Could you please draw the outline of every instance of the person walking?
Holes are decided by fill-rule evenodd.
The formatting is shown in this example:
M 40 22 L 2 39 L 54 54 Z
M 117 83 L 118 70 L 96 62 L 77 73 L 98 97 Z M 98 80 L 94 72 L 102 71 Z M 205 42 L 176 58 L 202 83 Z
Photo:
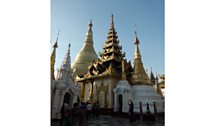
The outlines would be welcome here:
M 98 101 L 97 100 L 96 109 L 96 116 L 98 119 L 100 112 L 100 106 Z
M 92 113 L 94 119 L 96 117 L 96 113 L 97 109 L 96 103 L 94 103 L 92 107 Z
M 90 103 L 88 101 L 87 104 L 87 120 L 91 118 L 91 113 L 92 107 Z
M 129 104 L 129 122 L 134 122 L 135 121 L 134 116 L 133 108 L 134 106 L 132 101 L 130 99 Z

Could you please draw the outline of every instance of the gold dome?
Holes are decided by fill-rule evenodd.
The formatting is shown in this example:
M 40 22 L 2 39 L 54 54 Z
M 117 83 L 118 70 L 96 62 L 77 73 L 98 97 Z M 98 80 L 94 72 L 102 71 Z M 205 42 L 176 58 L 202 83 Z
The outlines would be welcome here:
M 93 37 L 92 28 L 92 24 L 91 20 L 90 20 L 88 32 L 86 34 L 86 38 L 83 46 L 79 53 L 77 55 L 71 67 L 72 67 L 73 72 L 77 72 L 75 73 L 79 76 L 83 76 L 86 73 L 88 72 L 88 66 L 90 66 L 92 62 L 98 59 L 98 57 L 95 51 L 93 44 Z

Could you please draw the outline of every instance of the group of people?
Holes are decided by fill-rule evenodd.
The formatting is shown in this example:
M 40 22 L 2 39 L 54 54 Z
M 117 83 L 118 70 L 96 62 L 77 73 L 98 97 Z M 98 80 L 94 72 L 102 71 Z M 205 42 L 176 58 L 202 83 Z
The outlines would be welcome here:
M 88 101 L 87 103 L 81 102 L 80 104 L 76 103 L 73 104 L 73 108 L 70 110 L 67 103 L 64 103 L 61 109 L 61 126 L 87 126 L 87 120 L 91 118 L 94 118 L 99 117 L 99 103 L 94 103 L 92 106 Z
M 99 117 L 99 102 L 95 103 L 92 106 L 88 101 L 87 103 L 81 102 L 80 104 L 76 103 L 73 104 L 73 107 L 70 111 L 68 104 L 66 103 L 64 103 L 61 109 L 61 126 L 87 126 L 87 120 L 92 118 L 96 118 Z M 130 100 L 128 104 L 129 104 L 129 122 L 134 122 L 135 120 L 134 111 L 133 113 L 134 106 L 132 101 Z

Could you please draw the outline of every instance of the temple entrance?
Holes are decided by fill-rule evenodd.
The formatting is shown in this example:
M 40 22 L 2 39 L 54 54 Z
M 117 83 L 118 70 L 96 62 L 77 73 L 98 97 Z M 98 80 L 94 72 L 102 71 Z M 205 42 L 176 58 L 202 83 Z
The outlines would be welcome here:
M 65 93 L 64 97 L 63 106 L 65 102 L 66 103 L 67 103 L 69 108 L 71 108 L 72 104 L 72 103 L 71 99 L 72 101 L 71 96 L 69 93 Z
M 118 100 L 119 108 L 119 112 L 122 112 L 123 102 L 123 98 L 121 94 L 119 95 L 118 96 Z

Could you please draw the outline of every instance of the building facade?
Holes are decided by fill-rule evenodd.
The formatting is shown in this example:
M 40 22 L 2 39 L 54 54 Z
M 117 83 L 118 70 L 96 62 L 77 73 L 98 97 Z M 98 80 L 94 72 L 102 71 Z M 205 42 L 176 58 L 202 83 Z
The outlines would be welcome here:
M 80 86 L 73 81 L 75 80 L 72 80 L 73 73 L 71 68 L 70 53 L 70 45 L 71 47 L 70 43 L 69 46 L 68 50 L 60 67 L 58 70 L 56 77 L 52 77 L 51 82 L 51 118 L 56 119 L 60 118 L 61 116 L 61 109 L 63 105 L 63 104 L 67 104 L 69 108 L 72 108 L 72 105 L 75 103 L 79 102 L 80 92 Z M 53 52 L 54 54 L 55 52 L 55 48 Z M 56 43 L 57 45 L 57 40 Z M 54 59 L 53 61 L 55 61 Z M 53 67 L 52 65 L 51 67 Z M 52 73 L 54 73 L 53 71 Z
M 78 77 L 74 77 L 81 87 L 81 100 L 85 102 L 91 102 L 89 103 L 99 102 L 101 108 L 107 109 L 111 109 L 117 111 L 128 112 L 128 101 L 132 100 L 134 104 L 134 112 L 140 112 L 139 102 L 142 102 L 143 112 L 146 112 L 146 104 L 148 103 L 153 114 L 153 103 L 156 102 L 158 112 L 164 112 L 164 102 L 163 98 L 159 95 L 154 87 L 156 85 L 157 81 L 155 77 L 149 77 L 145 70 L 142 62 L 141 57 L 139 46 L 140 43 L 136 32 L 134 41 L 135 47 L 134 62 L 134 66 L 132 66 L 130 61 L 125 58 L 125 54 L 122 50 L 122 46 L 119 43 L 118 37 L 115 28 L 113 14 L 111 20 L 109 31 L 103 49 L 100 53 L 98 59 L 94 60 L 88 65 L 88 69 L 85 73 Z M 93 54 L 84 54 L 77 60 L 86 59 L 90 55 L 95 55 L 95 51 L 88 51 Z M 82 50 L 81 50 L 77 57 L 81 54 Z M 74 60 L 74 65 L 76 62 Z
M 57 40 L 56 42 L 51 56 L 51 96 L 52 118 L 60 118 L 60 110 L 64 103 L 68 104 L 69 108 L 71 108 L 73 103 L 76 103 L 80 101 L 94 103 L 99 101 L 100 108 L 108 110 L 124 112 L 128 112 L 129 108 L 128 102 L 131 100 L 134 104 L 134 112 L 140 112 L 140 102 L 141 102 L 143 113 L 147 111 L 146 107 L 148 103 L 151 113 L 154 113 L 154 105 L 155 103 L 158 112 L 164 112 L 164 99 L 161 94 L 161 90 L 162 84 L 158 82 L 158 77 L 155 78 L 152 72 L 149 77 L 146 72 L 143 64 L 139 46 L 140 42 L 137 36 L 137 34 L 135 31 L 135 37 L 134 41 L 135 47 L 134 60 L 133 67 L 130 60 L 128 62 L 125 56 L 125 52 L 122 51 L 122 47 L 119 43 L 118 35 L 115 29 L 114 18 L 112 14 L 109 31 L 104 45 L 102 51 L 97 55 L 94 48 L 92 28 L 92 21 L 90 21 L 89 26 L 83 46 L 79 53 L 77 54 L 75 59 L 71 65 L 70 58 L 70 44 L 62 64 L 58 70 L 56 77 L 52 76 L 54 72 L 54 67 L 57 44 Z

